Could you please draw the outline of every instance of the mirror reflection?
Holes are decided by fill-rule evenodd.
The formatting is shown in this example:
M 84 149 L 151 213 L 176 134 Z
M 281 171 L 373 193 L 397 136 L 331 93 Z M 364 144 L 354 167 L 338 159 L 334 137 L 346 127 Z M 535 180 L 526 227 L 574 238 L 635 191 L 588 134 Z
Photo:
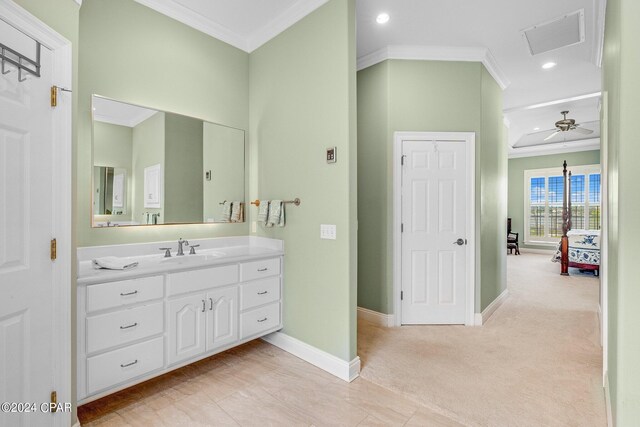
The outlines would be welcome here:
M 136 225 L 220 222 L 244 222 L 245 162 L 245 144 L 244 131 L 190 117 L 134 105 L 93 95 L 92 99 L 93 119 L 93 225 L 97 227 Z

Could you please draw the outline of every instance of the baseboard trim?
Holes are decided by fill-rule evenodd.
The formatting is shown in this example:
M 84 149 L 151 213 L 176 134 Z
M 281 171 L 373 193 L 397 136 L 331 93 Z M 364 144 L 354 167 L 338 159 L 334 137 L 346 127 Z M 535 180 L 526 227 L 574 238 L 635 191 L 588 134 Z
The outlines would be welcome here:
M 491 316 L 505 301 L 509 294 L 509 290 L 505 289 L 500 295 L 483 310 L 481 314 L 476 313 L 476 323 L 478 327 L 486 323 Z
M 363 320 L 381 327 L 391 327 L 395 326 L 395 319 L 393 314 L 385 314 L 381 313 L 362 307 L 357 307 L 357 314 L 358 322 Z
M 345 381 L 350 382 L 357 378 L 360 372 L 360 359 L 357 355 L 352 361 L 348 362 L 281 332 L 275 332 L 262 337 L 263 340 L 337 377 Z
M 612 412 L 610 396 L 609 382 L 608 375 L 607 371 L 604 376 L 604 385 L 605 401 L 607 420 L 607 427 L 614 427 Z

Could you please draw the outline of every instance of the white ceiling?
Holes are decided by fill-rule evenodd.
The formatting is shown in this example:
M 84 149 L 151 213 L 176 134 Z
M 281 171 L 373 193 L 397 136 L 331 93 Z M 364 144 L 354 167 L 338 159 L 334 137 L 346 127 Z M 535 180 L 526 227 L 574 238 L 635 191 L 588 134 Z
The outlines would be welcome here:
M 157 113 L 158 111 L 138 106 L 93 95 L 92 98 L 92 111 L 94 120 L 101 122 L 124 126 L 132 128 Z
M 524 108 L 532 105 L 571 98 L 600 91 L 601 81 L 600 60 L 603 31 L 604 0 L 357 0 L 357 53 L 361 67 L 394 55 L 416 59 L 453 58 L 468 56 L 467 60 L 482 60 L 504 89 L 504 107 L 510 125 L 510 147 L 525 135 L 530 140 L 533 127 L 548 128 L 559 118 L 560 107 L 543 108 L 534 111 Z M 134 0 L 248 52 L 252 51 L 328 1 L 326 0 Z M 585 42 L 534 56 L 530 54 L 520 31 L 579 10 L 584 10 Z M 571 106 L 583 121 L 598 121 L 597 102 L 593 101 Z M 390 14 L 390 21 L 383 25 L 377 24 L 375 18 L 381 11 Z M 544 71 L 540 65 L 549 61 L 557 62 L 557 67 Z M 449 56 L 441 54 L 448 51 L 453 52 Z

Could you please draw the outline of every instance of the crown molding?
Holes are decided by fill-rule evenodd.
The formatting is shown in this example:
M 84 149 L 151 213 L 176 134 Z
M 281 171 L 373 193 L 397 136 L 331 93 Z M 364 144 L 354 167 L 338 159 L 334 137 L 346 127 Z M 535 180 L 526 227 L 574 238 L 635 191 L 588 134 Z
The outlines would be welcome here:
M 508 148 L 508 159 L 541 156 L 546 155 L 567 153 L 576 152 L 596 150 L 600 150 L 600 138 L 591 138 L 586 140 L 567 142 L 563 142 L 518 148 Z
M 326 3 L 329 0 L 298 0 L 273 20 L 247 35 L 236 32 L 210 19 L 203 16 L 191 9 L 180 4 L 173 0 L 134 0 L 139 3 L 195 29 L 244 51 L 250 53 L 299 21 Z M 83 0 L 75 0 L 80 2 Z
M 329 1 L 327 0 L 298 0 L 278 17 L 250 34 L 247 40 L 247 48 L 248 52 L 252 52 L 296 23 Z
M 597 20 L 595 24 L 594 41 L 593 61 L 598 68 L 602 68 L 603 55 L 604 51 L 605 26 L 606 18 L 606 12 L 607 0 L 594 0 L 594 8 L 597 12 Z
M 503 110 L 503 114 L 508 114 L 517 111 L 522 111 L 536 109 L 565 103 L 569 102 L 573 102 L 586 99 L 593 98 L 601 97 L 602 92 L 596 92 L 592 93 L 586 94 L 576 96 L 549 101 L 536 104 L 530 105 L 511 107 Z
M 507 88 L 511 83 L 499 66 L 488 48 L 482 47 L 463 47 L 429 46 L 392 45 L 373 52 L 367 55 L 358 58 L 357 65 L 358 71 L 389 59 L 415 60 L 450 61 L 481 62 L 503 90 Z
M 134 0 L 138 3 L 148 7 L 160 13 L 195 29 L 244 51 L 248 51 L 246 39 L 237 33 L 201 15 L 190 9 L 179 4 L 172 0 Z

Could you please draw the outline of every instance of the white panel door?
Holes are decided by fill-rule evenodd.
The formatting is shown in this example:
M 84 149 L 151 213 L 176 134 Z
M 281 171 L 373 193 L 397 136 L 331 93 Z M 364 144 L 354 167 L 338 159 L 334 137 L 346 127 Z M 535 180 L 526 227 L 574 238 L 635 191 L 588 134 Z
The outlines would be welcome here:
M 234 287 L 216 290 L 207 293 L 207 298 L 206 302 L 208 305 L 206 328 L 206 350 L 209 351 L 234 342 L 238 339 L 238 285 Z
M 205 294 L 198 294 L 198 295 L 181 298 L 170 301 L 168 309 L 169 325 L 168 337 L 169 347 L 168 352 L 169 364 L 173 364 L 196 356 L 205 352 L 205 326 L 206 312 L 207 308 L 205 298 Z
M 52 360 L 54 331 L 52 302 L 53 268 L 50 256 L 50 241 L 53 237 L 52 206 L 53 147 L 52 128 L 52 111 L 50 105 L 50 88 L 52 84 L 52 53 L 43 46 L 41 60 L 41 78 L 30 76 L 27 81 L 19 82 L 16 69 L 7 65 L 11 72 L 0 76 L 0 402 L 48 402 L 53 388 L 53 373 Z M 53 424 L 52 414 L 37 412 L 32 414 L 8 413 L 0 414 L 0 426 L 40 426 Z M 7 28 L 6 24 L 0 31 L 0 40 L 5 39 Z
M 467 194 L 467 145 L 465 141 L 402 141 L 402 194 L 402 320 L 402 324 L 465 324 L 467 259 L 466 254 Z

